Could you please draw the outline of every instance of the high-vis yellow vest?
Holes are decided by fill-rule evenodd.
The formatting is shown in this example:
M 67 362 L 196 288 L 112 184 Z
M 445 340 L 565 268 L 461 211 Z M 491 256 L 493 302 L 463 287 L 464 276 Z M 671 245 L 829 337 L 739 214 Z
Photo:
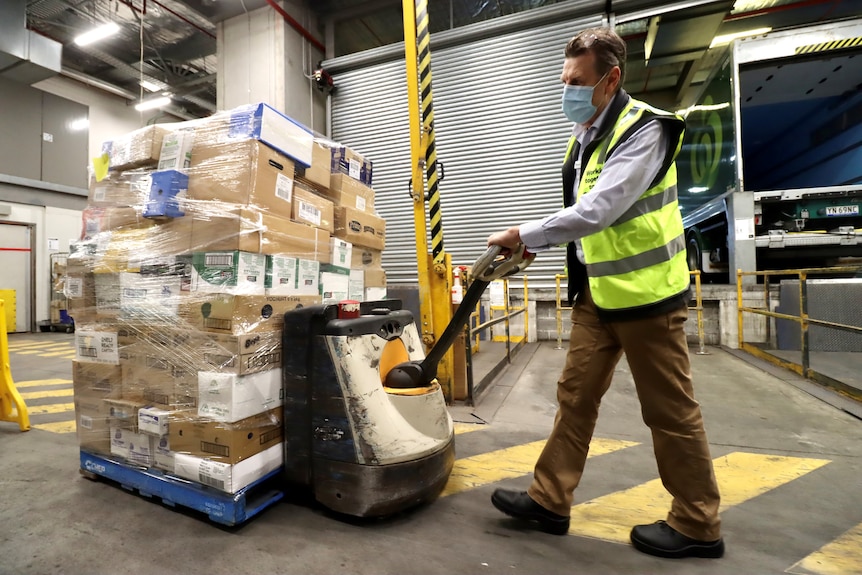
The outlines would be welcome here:
M 677 299 L 687 298 L 690 278 L 687 264 L 685 236 L 677 198 L 677 175 L 674 160 L 682 145 L 684 122 L 679 116 L 654 108 L 631 98 L 620 113 L 610 133 L 593 148 L 588 158 L 584 158 L 580 181 L 577 190 L 577 199 L 589 193 L 597 182 L 605 163 L 617 146 L 648 121 L 656 119 L 667 122 L 672 128 L 669 154 L 657 178 L 632 206 L 609 227 L 581 239 L 590 290 L 597 308 L 623 318 Z

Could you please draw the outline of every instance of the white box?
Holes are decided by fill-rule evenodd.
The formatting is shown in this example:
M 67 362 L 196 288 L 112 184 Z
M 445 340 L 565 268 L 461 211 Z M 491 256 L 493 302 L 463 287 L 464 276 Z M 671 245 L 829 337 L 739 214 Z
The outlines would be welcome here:
M 192 257 L 191 278 L 191 292 L 220 293 L 236 295 L 266 295 L 266 256 L 262 254 L 234 251 L 219 251 L 215 252 L 195 252 Z
M 352 255 L 352 245 L 351 243 L 335 237 L 331 237 L 331 258 L 330 265 L 346 268 L 350 268 Z
M 257 139 L 272 148 L 292 158 L 307 168 L 311 165 L 314 139 L 313 133 L 307 128 L 264 103 L 259 103 L 239 107 L 230 111 L 229 139 Z
M 170 472 L 174 472 L 175 466 L 175 452 L 170 451 L 169 436 L 165 435 L 154 439 L 154 466 L 160 469 Z
M 122 457 L 132 462 L 149 467 L 153 464 L 154 450 L 153 438 L 147 434 L 137 433 L 118 427 L 111 427 L 110 432 L 111 454 Z
M 164 436 L 169 433 L 168 422 L 171 411 L 155 407 L 145 407 L 138 410 L 138 426 L 139 432 L 157 436 Z
M 320 295 L 319 286 L 320 262 L 314 260 L 298 259 L 297 276 L 297 290 L 295 295 Z
M 295 295 L 297 292 L 297 258 L 279 255 L 267 255 L 266 274 L 266 280 L 265 285 L 266 291 L 266 295 Z
M 320 272 L 320 292 L 323 304 L 337 303 L 348 298 L 350 279 L 349 273 L 325 272 Z
M 185 129 L 171 132 L 165 135 L 163 139 L 159 157 L 158 170 L 174 170 L 183 171 L 190 167 L 191 163 L 191 155 L 195 137 L 194 130 Z
M 364 301 L 364 270 L 358 269 L 360 270 L 351 269 L 349 276 L 348 299 L 359 301 Z
M 174 459 L 174 473 L 179 476 L 220 490 L 229 493 L 234 493 L 247 486 L 282 466 L 284 462 L 284 443 L 278 443 L 263 451 L 233 465 L 218 462 L 182 453 L 176 453 Z
M 115 365 L 119 365 L 119 355 L 118 336 L 117 332 L 87 331 L 76 331 L 75 335 L 76 361 L 91 363 L 102 363 Z
M 365 289 L 365 301 L 374 301 L 383 300 L 387 298 L 387 287 L 369 287 Z
M 214 372 L 198 372 L 198 415 L 218 421 L 232 423 L 282 405 L 283 401 L 282 380 L 282 370 L 278 368 L 248 375 Z

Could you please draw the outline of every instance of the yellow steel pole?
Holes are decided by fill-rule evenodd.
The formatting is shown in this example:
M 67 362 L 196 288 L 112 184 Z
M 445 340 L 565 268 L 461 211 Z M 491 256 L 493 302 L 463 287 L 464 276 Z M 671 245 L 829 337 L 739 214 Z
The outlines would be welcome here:
M 6 321 L 5 301 L 0 298 L 0 421 L 17 422 L 21 431 L 26 431 L 30 430 L 29 413 L 26 405 L 16 388 L 11 373 Z
M 431 74 L 430 35 L 428 21 L 427 0 L 403 0 L 406 73 L 411 139 L 411 155 L 416 249 L 419 281 L 420 311 L 420 329 L 425 346 L 432 346 L 451 320 L 451 258 L 444 250 L 437 167 Z M 453 351 L 449 348 L 438 365 L 437 376 L 448 402 L 452 400 Z M 432 249 L 430 255 L 427 250 L 428 232 L 425 207 L 426 183 L 428 194 Z

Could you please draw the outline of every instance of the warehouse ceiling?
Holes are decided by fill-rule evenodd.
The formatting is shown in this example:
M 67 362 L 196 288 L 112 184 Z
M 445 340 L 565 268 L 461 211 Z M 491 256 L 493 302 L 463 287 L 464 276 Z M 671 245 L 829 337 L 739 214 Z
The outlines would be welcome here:
M 172 112 L 183 117 L 203 117 L 216 110 L 216 23 L 256 9 L 269 9 L 268 0 L 26 0 L 27 28 L 62 44 L 62 74 L 123 96 L 131 103 L 167 92 L 173 98 Z M 632 14 L 644 16 L 631 20 L 621 19 L 618 30 L 630 46 L 626 88 L 637 96 L 664 106 L 685 104 L 692 87 L 702 82 L 719 60 L 721 49 L 708 49 L 713 36 L 767 27 L 777 30 L 859 16 L 860 0 L 745 0 L 693 1 L 682 4 L 653 0 L 595 0 L 428 0 L 431 34 L 556 5 L 577 7 L 583 15 L 619 12 L 615 4 Z M 401 0 L 307 0 L 313 15 L 298 23 L 319 46 L 329 37 L 327 58 L 351 54 L 403 41 Z M 74 44 L 74 38 L 99 23 L 113 21 L 120 25 L 120 34 L 84 47 Z M 290 0 L 287 5 L 305 4 L 299 0 Z

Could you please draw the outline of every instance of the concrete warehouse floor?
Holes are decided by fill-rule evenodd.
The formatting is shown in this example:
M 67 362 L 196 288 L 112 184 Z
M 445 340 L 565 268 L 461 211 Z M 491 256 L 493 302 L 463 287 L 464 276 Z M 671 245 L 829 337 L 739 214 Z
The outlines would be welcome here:
M 723 529 L 728 552 L 722 560 L 666 560 L 640 554 L 626 543 L 631 524 L 663 519 L 668 503 L 657 477 L 648 430 L 642 423 L 629 371 L 622 361 L 604 402 L 585 476 L 576 496 L 571 534 L 561 537 L 526 529 L 493 509 L 488 498 L 495 487 L 527 488 L 534 459 L 552 424 L 555 408 L 555 382 L 565 354 L 550 341 L 526 346 L 477 408 L 451 407 L 456 421 L 485 423 L 459 426 L 456 467 L 445 495 L 432 504 L 383 521 L 344 521 L 310 505 L 282 501 L 237 529 L 223 529 L 194 514 L 174 510 L 103 481 L 92 481 L 79 476 L 77 441 L 67 422 L 75 417 L 51 405 L 71 401 L 71 335 L 27 334 L 10 338 L 12 373 L 30 399 L 34 429 L 22 434 L 14 423 L 0 423 L 0 574 L 194 573 L 219 574 L 317 573 L 396 574 L 557 573 L 600 574 L 862 574 L 862 421 L 826 404 L 794 386 L 718 348 L 708 348 L 709 355 L 691 355 L 697 395 L 702 404 L 723 497 Z

